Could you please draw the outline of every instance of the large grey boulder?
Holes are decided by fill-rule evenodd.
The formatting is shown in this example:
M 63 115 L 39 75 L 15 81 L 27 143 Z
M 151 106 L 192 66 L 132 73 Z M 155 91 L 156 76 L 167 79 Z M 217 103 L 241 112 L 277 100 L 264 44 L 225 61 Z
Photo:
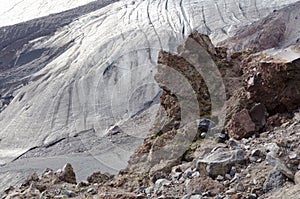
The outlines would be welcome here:
M 204 158 L 201 158 L 197 161 L 196 166 L 197 170 L 202 174 L 204 174 L 210 176 L 214 178 L 220 175 L 224 176 L 225 174 L 229 173 L 233 165 L 241 163 L 245 160 L 244 152 L 241 150 L 234 150 L 232 151 L 220 152 L 216 152 Z

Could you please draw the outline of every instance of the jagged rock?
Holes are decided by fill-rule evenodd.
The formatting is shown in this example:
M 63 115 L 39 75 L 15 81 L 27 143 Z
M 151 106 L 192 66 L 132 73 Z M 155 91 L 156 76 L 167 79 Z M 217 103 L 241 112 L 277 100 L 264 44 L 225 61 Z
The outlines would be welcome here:
M 94 173 L 87 178 L 88 183 L 96 183 L 100 184 L 104 183 L 113 178 L 113 176 L 107 173 L 102 174 L 101 172 L 96 172 Z
M 277 158 L 272 156 L 271 154 L 267 154 L 266 159 L 268 163 L 275 167 L 276 170 L 280 172 L 287 177 L 292 180 L 294 180 L 294 175 L 292 171 L 286 167 L 287 166 L 283 164 L 280 160 L 280 159 Z
M 256 130 L 255 125 L 250 116 L 248 110 L 244 109 L 243 110 L 233 115 L 232 119 L 230 121 L 226 127 L 227 130 L 230 137 L 236 139 L 240 139 L 251 136 L 255 131 Z
M 216 152 L 202 159 L 198 159 L 196 166 L 198 171 L 203 174 L 213 177 L 218 177 L 216 176 L 221 175 L 223 176 L 227 173 L 229 173 L 233 165 L 240 163 L 241 163 L 245 160 L 244 153 L 242 150 L 233 150 L 235 151 L 220 152 Z
M 65 165 L 62 170 L 61 173 L 58 173 L 58 178 L 62 181 L 67 182 L 72 184 L 76 184 L 76 176 L 74 170 L 73 172 L 73 167 L 69 163 Z
M 283 185 L 284 181 L 284 177 L 282 173 L 276 170 L 273 170 L 269 172 L 265 182 L 264 182 L 263 186 L 263 190 L 266 192 L 268 192 L 279 188 Z

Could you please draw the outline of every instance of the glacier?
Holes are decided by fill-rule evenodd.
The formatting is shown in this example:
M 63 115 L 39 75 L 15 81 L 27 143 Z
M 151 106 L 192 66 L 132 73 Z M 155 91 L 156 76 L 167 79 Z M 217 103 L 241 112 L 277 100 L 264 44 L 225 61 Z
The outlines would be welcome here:
M 259 1 L 237 0 L 158 0 L 90 1 L 60 1 L 25 0 L 21 1 L 12 1 L 0 9 L 0 36 L 1 40 L 0 63 L 0 91 L 3 96 L 8 95 L 14 96 L 13 100 L 0 114 L 0 165 L 0 178 L 10 179 L 36 169 L 40 170 L 56 162 L 73 161 L 76 169 L 81 171 L 79 179 L 85 177 L 92 169 L 100 169 L 115 172 L 125 167 L 128 159 L 132 152 L 142 141 L 150 127 L 158 107 L 160 90 L 153 77 L 155 73 L 158 52 L 162 50 L 175 53 L 177 47 L 189 33 L 195 30 L 208 35 L 217 43 L 233 35 L 237 29 L 258 20 L 276 10 L 296 1 L 297 0 L 269 0 Z

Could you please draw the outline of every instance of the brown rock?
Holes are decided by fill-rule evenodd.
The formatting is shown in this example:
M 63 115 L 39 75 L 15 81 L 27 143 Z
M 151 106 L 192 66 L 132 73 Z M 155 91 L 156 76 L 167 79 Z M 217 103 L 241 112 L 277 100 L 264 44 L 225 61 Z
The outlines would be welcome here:
M 256 130 L 258 130 L 262 128 L 266 123 L 266 116 L 267 112 L 266 107 L 261 103 L 259 103 L 255 105 L 250 111 L 250 115 L 252 120 L 255 124 L 256 126 Z
M 88 183 L 96 183 L 100 184 L 104 183 L 113 178 L 113 176 L 107 173 L 102 174 L 101 172 L 96 172 L 94 173 L 90 176 L 87 178 Z
M 61 173 L 58 176 L 61 181 L 73 184 L 76 184 L 76 176 L 71 165 L 72 164 L 67 163 L 63 168 Z
M 226 127 L 226 128 L 228 132 L 229 136 L 235 139 L 240 139 L 248 137 L 252 135 L 255 131 L 255 125 L 250 116 L 248 110 L 244 109 L 243 110 L 233 115 L 232 119 L 231 120 Z

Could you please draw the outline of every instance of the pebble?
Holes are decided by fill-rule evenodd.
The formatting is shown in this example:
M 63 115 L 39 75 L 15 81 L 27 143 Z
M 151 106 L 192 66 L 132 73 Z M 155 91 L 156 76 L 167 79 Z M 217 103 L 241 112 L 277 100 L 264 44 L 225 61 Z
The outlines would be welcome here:
M 89 188 L 87 191 L 87 193 L 91 194 L 95 193 L 95 190 L 93 188 Z
M 230 183 L 231 184 L 229 180 L 225 180 L 223 183 L 223 184 L 225 187 L 229 187 Z
M 224 179 L 224 177 L 220 175 L 218 175 L 216 179 L 218 181 L 223 181 Z
M 256 149 L 255 149 L 251 151 L 251 155 L 254 156 L 260 156 L 261 152 L 260 150 Z
M 293 153 L 289 155 L 289 159 L 291 159 L 292 160 L 297 158 L 297 154 L 295 153 Z
M 206 136 L 208 134 L 206 132 L 202 132 L 200 136 L 203 140 Z
M 231 180 L 232 178 L 230 174 L 225 174 L 225 179 L 227 180 Z
M 267 152 L 269 152 L 273 155 L 275 156 L 279 154 L 280 148 L 276 143 L 268 143 L 264 145 L 265 148 Z
M 231 177 L 235 176 L 236 172 L 236 168 L 234 167 L 232 167 L 230 171 L 230 175 Z
M 230 188 L 232 189 L 227 190 L 225 193 L 230 195 L 236 193 L 236 192 L 235 188 Z
M 193 173 L 192 176 L 194 178 L 201 176 L 199 175 L 201 174 L 197 171 Z
M 63 196 L 64 195 L 70 197 L 74 197 L 77 195 L 72 191 L 68 190 L 64 190 L 61 192 Z
M 189 168 L 184 172 L 184 176 L 183 174 L 184 178 L 188 178 L 192 177 L 192 173 L 193 175 L 192 170 L 193 169 Z

